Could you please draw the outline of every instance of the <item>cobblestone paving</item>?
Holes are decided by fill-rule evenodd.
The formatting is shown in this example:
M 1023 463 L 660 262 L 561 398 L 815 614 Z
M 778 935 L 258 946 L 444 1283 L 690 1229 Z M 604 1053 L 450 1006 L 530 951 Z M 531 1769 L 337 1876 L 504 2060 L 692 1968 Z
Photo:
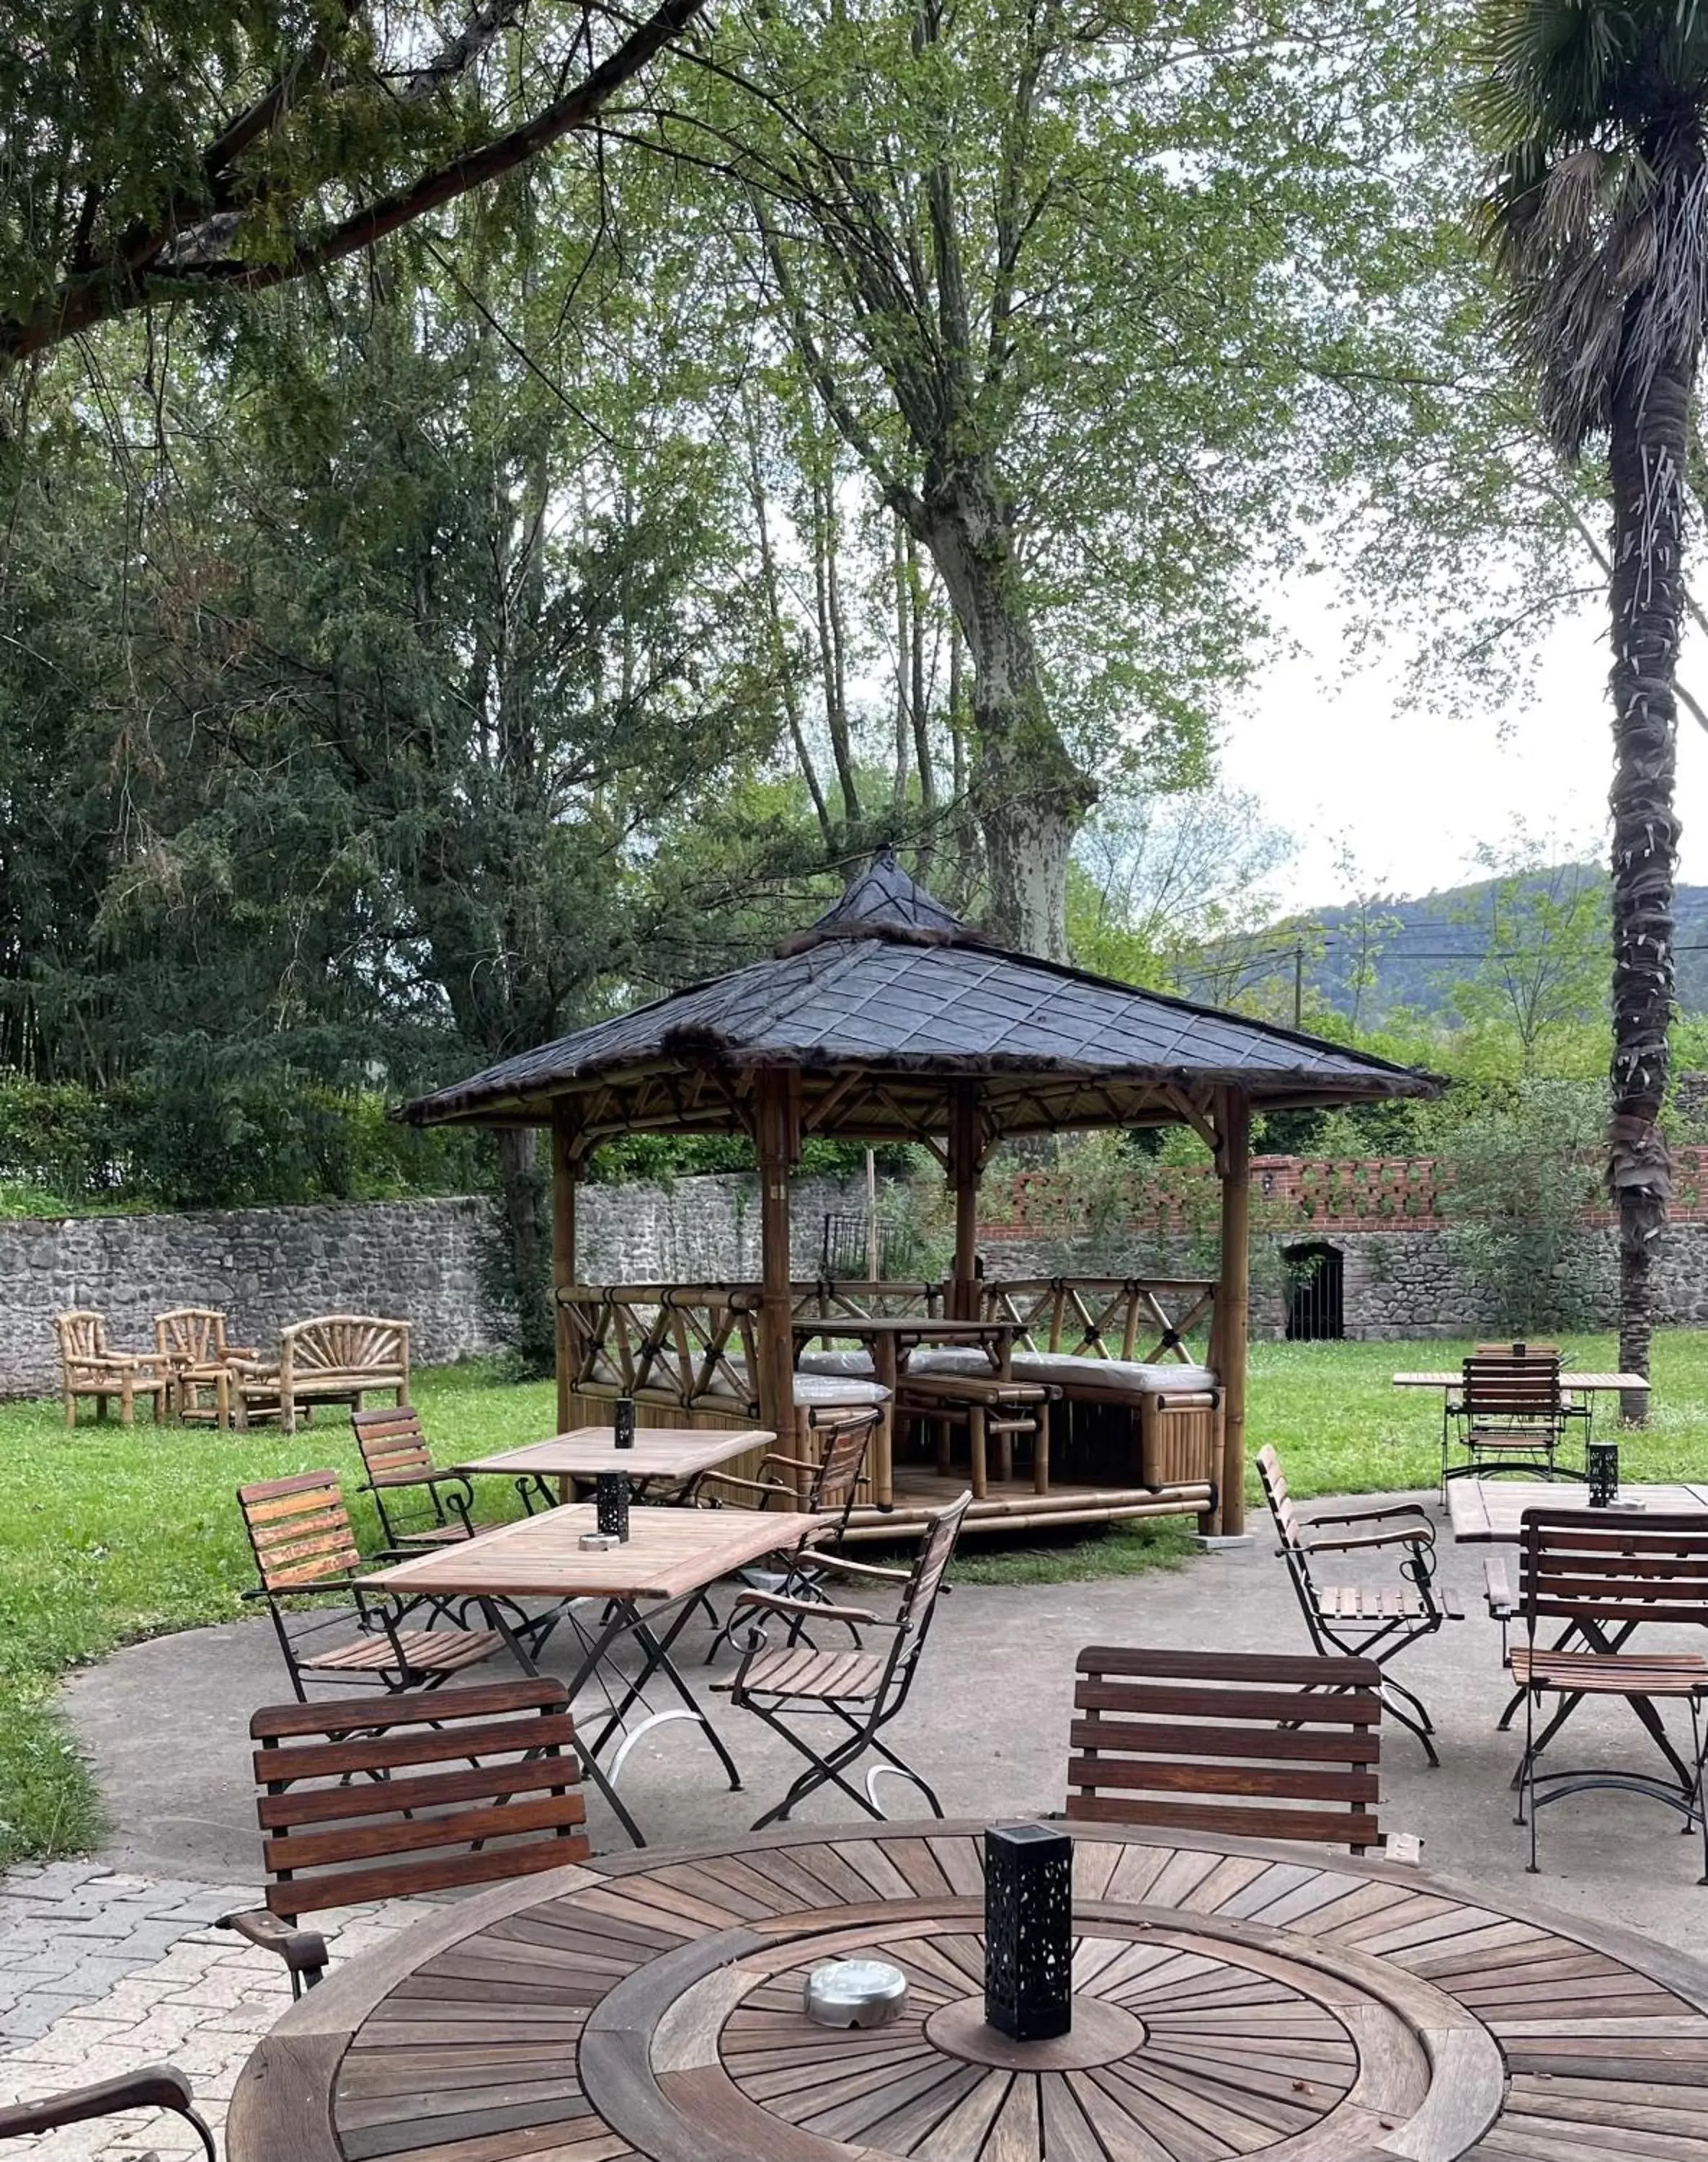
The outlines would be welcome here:
M 290 2004 L 290 1984 L 281 1961 L 212 1925 L 218 1914 L 254 1903 L 254 1887 L 221 1888 L 118 1874 L 86 1862 L 21 1867 L 0 1880 L 0 2102 L 30 2099 L 163 2061 L 171 2061 L 191 2080 L 199 2105 L 217 2132 L 241 2067 L 255 2043 Z M 112 2118 L 63 2129 L 16 2149 L 21 2162 L 118 2162 L 154 2153 L 167 2162 L 201 2154 L 191 2130 L 179 2119 L 164 2115 Z M 352 1909 L 315 1921 L 330 1940 L 334 1961 L 375 1945 L 428 1909 L 426 1903 L 400 1903 L 386 1909 Z

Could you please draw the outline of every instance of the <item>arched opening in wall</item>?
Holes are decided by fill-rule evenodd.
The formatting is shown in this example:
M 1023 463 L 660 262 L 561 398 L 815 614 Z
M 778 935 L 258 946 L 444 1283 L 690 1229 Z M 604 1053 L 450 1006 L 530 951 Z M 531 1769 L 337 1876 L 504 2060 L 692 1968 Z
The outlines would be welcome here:
M 1285 1248 L 1282 1254 L 1286 1301 L 1286 1339 L 1298 1341 L 1340 1340 L 1344 1336 L 1344 1256 L 1340 1249 L 1323 1242 L 1311 1242 Z

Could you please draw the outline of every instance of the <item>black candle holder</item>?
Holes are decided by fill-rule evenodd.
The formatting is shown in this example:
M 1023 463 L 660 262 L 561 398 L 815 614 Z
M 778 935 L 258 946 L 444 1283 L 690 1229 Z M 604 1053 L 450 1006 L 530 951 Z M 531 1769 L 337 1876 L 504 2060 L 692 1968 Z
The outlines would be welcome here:
M 599 1532 L 626 1542 L 629 1536 L 629 1482 L 626 1473 L 599 1473 L 596 1478 L 596 1520 Z
M 635 1446 L 635 1405 L 633 1397 L 621 1397 L 615 1401 L 614 1417 L 614 1447 L 619 1449 L 631 1449 Z
M 1067 2034 L 1072 2026 L 1072 1841 L 1067 1834 L 1034 1825 L 992 1828 L 985 1835 L 985 2017 L 988 2024 L 1018 2041 L 1045 2040 Z
M 1619 1491 L 1619 1450 L 1617 1443 L 1590 1443 L 1585 1450 L 1589 1503 L 1591 1507 L 1607 1507 L 1617 1500 Z

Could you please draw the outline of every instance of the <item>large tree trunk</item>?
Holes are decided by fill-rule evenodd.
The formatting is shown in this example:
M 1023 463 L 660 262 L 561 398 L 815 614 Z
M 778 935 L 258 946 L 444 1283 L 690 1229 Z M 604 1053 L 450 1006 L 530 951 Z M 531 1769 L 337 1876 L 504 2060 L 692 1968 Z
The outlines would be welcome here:
M 549 1175 L 541 1160 L 539 1136 L 534 1129 L 501 1129 L 497 1135 L 499 1172 L 499 1296 L 513 1316 L 514 1348 L 530 1373 L 550 1372 L 555 1355 L 555 1319 L 551 1288 L 551 1227 Z
M 918 535 L 937 563 L 964 634 L 973 665 L 972 718 L 975 751 L 970 793 L 985 846 L 990 892 L 989 929 L 1004 946 L 1060 961 L 1068 958 L 1066 929 L 1066 869 L 1073 839 L 1098 791 L 1075 763 L 1048 715 L 1020 566 L 1014 551 L 1010 509 L 988 476 L 964 474 L 930 492 Z
M 1658 1122 L 1667 1089 L 1674 974 L 1674 894 L 1679 828 L 1673 809 L 1676 735 L 1674 676 L 1684 599 L 1681 556 L 1691 365 L 1661 369 L 1645 384 L 1626 382 L 1616 394 L 1611 430 L 1614 561 L 1611 583 L 1616 773 L 1612 792 L 1613 1043 L 1608 1178 L 1618 1212 L 1620 1278 L 1619 1353 L 1621 1370 L 1648 1375 L 1653 1320 L 1654 1256 L 1666 1225 L 1671 1166 Z M 1627 1418 L 1644 1417 L 1646 1397 L 1627 1397 L 1622 1407 Z

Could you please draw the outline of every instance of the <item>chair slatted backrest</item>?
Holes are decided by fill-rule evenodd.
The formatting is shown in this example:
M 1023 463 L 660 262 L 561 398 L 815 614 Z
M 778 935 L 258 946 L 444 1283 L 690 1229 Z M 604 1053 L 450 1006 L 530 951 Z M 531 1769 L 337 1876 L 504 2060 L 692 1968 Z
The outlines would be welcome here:
M 812 1515 L 839 1519 L 838 1530 L 844 1527 L 855 1503 L 870 1441 L 881 1419 L 881 1407 L 875 1405 L 853 1409 L 839 1408 L 825 1415 L 829 1434 L 808 1489 L 807 1510 Z M 809 1413 L 809 1426 L 817 1423 Z
M 55 1317 L 54 1324 L 63 1362 L 67 1366 L 101 1364 L 112 1358 L 107 1341 L 105 1316 L 97 1310 L 81 1309 L 61 1313 Z
M 1258 1452 L 1257 1465 L 1264 1494 L 1282 1546 L 1291 1553 L 1303 1555 L 1304 1547 L 1298 1508 L 1291 1499 L 1288 1486 L 1278 1454 L 1272 1445 L 1265 1444 Z
M 1460 1408 L 1470 1423 L 1557 1425 L 1562 1411 L 1559 1357 L 1528 1351 L 1521 1358 L 1508 1352 L 1490 1355 L 1472 1355 L 1463 1362 Z
M 220 1310 L 186 1307 L 155 1316 L 154 1324 L 156 1350 L 162 1355 L 196 1367 L 221 1364 L 227 1356 L 226 1315 Z
M 419 1475 L 434 1470 L 431 1452 L 415 1407 L 405 1405 L 353 1411 L 350 1418 L 363 1464 L 370 1480 L 382 1484 L 388 1475 Z
M 262 1709 L 251 1720 L 253 1759 L 270 1910 L 293 1924 L 300 1914 L 347 1904 L 436 1892 L 520 1877 L 585 1860 L 589 1853 L 580 1768 L 564 1684 L 547 1677 L 478 1686 Z
M 898 1658 L 916 1661 L 929 1630 L 931 1621 L 973 1496 L 968 1491 L 957 1501 L 932 1516 L 911 1576 L 903 1591 L 897 1612 L 898 1628 L 896 1638 Z
M 1651 1622 L 1708 1627 L 1708 1513 L 1625 1515 L 1606 1509 L 1538 1507 L 1525 1510 L 1521 1519 L 1519 1605 L 1532 1636 L 1538 1622 L 1560 1617 L 1602 1625 Z
M 317 1584 L 351 1574 L 361 1567 L 361 1559 L 336 1470 L 326 1470 L 246 1485 L 237 1494 L 263 1588 L 275 1595 L 313 1590 Z
M 1383 1843 L 1379 1825 L 1380 1670 L 1370 1659 L 1091 1647 L 1079 1654 L 1068 1773 L 1068 1819 L 1144 1825 L 1212 1835 L 1316 1841 L 1361 1851 Z

